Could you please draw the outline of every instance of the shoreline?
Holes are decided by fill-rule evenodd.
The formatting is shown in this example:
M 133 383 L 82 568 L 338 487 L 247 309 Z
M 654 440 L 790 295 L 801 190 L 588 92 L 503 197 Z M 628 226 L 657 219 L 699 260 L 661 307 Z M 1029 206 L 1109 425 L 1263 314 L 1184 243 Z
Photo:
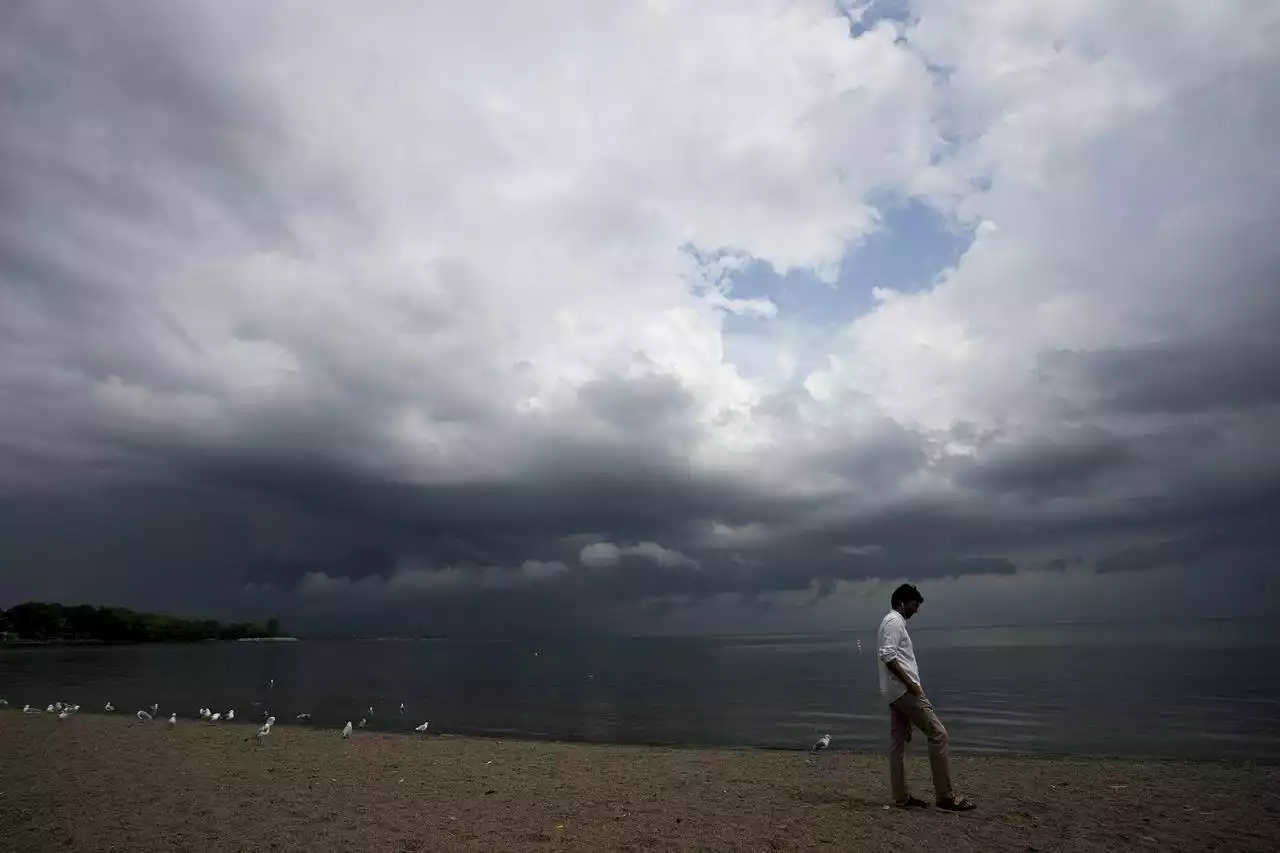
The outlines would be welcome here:
M 1247 762 L 953 755 L 952 768 L 958 792 L 975 797 L 980 808 L 967 814 L 888 808 L 887 769 L 884 755 L 833 751 L 808 764 L 804 751 L 599 744 L 357 730 L 347 741 L 335 729 L 279 724 L 262 744 L 255 741 L 253 724 L 212 725 L 187 719 L 170 731 L 164 722 L 82 712 L 66 720 L 0 712 L 0 848 L 27 851 L 62 849 L 141 850 L 807 850 L 888 849 L 900 847 L 973 851 L 1280 849 L 1280 770 Z M 923 743 L 911 742 L 907 772 L 914 793 L 932 800 Z
M 711 743 L 676 741 L 600 740 L 524 733 L 508 734 L 463 731 L 447 732 L 433 730 L 426 733 L 425 738 L 456 739 L 580 747 L 655 749 L 671 751 L 771 753 L 803 755 L 809 751 L 807 746 Z M 1029 751 L 967 747 L 961 742 L 951 744 L 950 754 L 955 758 L 989 758 L 1025 761 L 1090 761 L 1159 764 L 1230 766 L 1280 768 L 1280 756 L 1234 757 L 1184 756 L 1133 753 L 1129 754 Z M 340 731 L 341 725 L 335 722 L 303 723 L 281 718 L 277 720 L 274 730 L 298 730 L 319 733 Z M 135 723 L 135 712 L 121 709 L 112 712 L 82 708 L 75 716 Z M 421 739 L 425 736 L 408 728 L 396 729 L 371 726 L 359 731 L 364 734 Z M 231 722 L 221 721 L 215 726 L 226 729 L 242 729 L 251 734 L 261 725 L 261 721 L 239 718 Z M 861 755 L 881 755 L 881 751 L 843 748 L 837 739 L 828 754 Z M 179 724 L 206 726 L 210 724 L 197 717 L 179 715 Z M 23 716 L 21 706 L 0 706 L 0 720 L 7 711 Z M 39 717 L 57 718 L 42 708 Z M 155 724 L 162 724 L 164 719 L 156 719 Z

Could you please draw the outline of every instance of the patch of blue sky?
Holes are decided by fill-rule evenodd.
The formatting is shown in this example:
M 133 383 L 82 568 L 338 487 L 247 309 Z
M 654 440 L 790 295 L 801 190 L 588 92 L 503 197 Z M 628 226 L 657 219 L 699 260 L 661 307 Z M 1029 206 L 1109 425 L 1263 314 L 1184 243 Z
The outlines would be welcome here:
M 933 208 L 917 200 L 898 200 L 880 205 L 881 225 L 844 256 L 835 285 L 822 282 L 811 273 L 795 269 L 779 276 L 767 262 L 755 261 L 730 276 L 733 299 L 769 298 L 777 307 L 779 318 L 816 326 L 847 323 L 871 308 L 873 289 L 879 287 L 913 293 L 930 287 L 941 273 L 954 266 L 973 241 L 972 231 L 954 226 Z M 756 317 L 728 317 L 730 331 L 747 331 L 760 322 Z

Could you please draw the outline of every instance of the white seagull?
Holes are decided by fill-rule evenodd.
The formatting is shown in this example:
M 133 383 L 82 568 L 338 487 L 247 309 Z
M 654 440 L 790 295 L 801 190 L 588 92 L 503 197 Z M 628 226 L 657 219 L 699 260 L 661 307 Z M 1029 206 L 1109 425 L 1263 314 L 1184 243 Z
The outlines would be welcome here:
M 172 713 L 168 720 L 168 727 L 171 729 L 175 727 L 177 721 L 176 712 Z
M 115 709 L 112 703 L 109 701 L 105 704 L 104 711 L 106 712 L 113 712 Z
M 367 722 L 367 718 L 361 718 L 361 719 L 358 724 L 358 727 L 362 729 L 366 726 Z
M 342 738 L 349 738 L 351 735 L 353 726 L 351 721 L 348 721 L 342 730 Z
M 153 720 L 152 715 L 143 710 L 139 710 L 136 715 L 137 719 L 140 721 L 149 721 Z
M 402 714 L 406 713 L 405 712 L 405 706 L 403 702 L 401 702 L 399 706 L 399 712 Z
M 225 719 L 227 721 L 233 721 L 235 716 L 234 708 L 227 712 Z
M 807 761 L 812 762 L 818 752 L 828 749 L 831 742 L 831 734 L 824 734 L 811 747 L 808 754 Z
M 417 732 L 427 732 L 429 725 L 429 721 L 427 721 L 418 726 L 413 729 Z
M 215 723 L 220 721 L 222 716 L 220 712 L 219 713 L 215 713 L 209 718 L 211 722 Z

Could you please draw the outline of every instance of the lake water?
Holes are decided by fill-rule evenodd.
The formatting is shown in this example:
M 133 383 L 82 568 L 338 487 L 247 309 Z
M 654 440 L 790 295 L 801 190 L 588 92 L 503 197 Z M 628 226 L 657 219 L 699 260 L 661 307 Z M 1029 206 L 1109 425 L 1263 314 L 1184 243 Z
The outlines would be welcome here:
M 300 711 L 313 714 L 310 725 L 338 726 L 374 710 L 368 728 L 403 732 L 428 719 L 433 732 L 602 741 L 805 748 L 821 733 L 831 733 L 837 749 L 882 750 L 887 742 L 887 715 L 877 689 L 874 632 L 693 638 L 586 638 L 537 641 L 317 641 L 116 647 L 55 647 L 0 650 L 0 695 L 14 708 L 64 700 L 98 711 L 108 699 L 127 714 L 158 701 L 164 712 L 193 718 L 201 706 L 235 710 L 239 719 L 257 720 L 267 708 L 289 726 Z M 1176 622 L 912 630 L 926 690 L 951 734 L 955 751 L 1006 751 L 1100 755 L 1280 759 L 1280 633 L 1275 620 L 1203 620 Z

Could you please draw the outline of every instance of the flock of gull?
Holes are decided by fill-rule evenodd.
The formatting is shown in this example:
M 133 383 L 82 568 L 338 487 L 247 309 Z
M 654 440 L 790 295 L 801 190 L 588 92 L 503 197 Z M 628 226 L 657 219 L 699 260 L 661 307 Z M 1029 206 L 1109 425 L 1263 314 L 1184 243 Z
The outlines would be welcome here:
M 43 709 L 25 703 L 21 712 L 30 715 L 55 714 L 59 720 L 65 720 L 74 715 L 81 709 L 81 705 L 57 701 Z M 233 708 L 223 712 L 203 707 L 198 710 L 198 718 L 209 724 L 227 723 L 236 721 L 236 713 Z M 254 737 L 260 743 L 270 734 L 277 718 L 265 710 L 260 712 L 264 720 Z M 364 729 L 375 710 L 370 706 L 365 714 L 355 725 L 349 719 L 341 730 L 341 736 L 345 739 L 350 738 L 355 727 Z M 138 722 L 150 722 L 161 716 L 159 703 L 153 703 L 149 708 L 138 710 L 135 715 Z M 179 719 L 176 712 L 170 712 L 166 723 L 170 729 L 175 728 Z M 305 712 L 295 715 L 296 722 L 304 723 L 311 719 L 311 714 Z M 428 731 L 430 723 L 426 721 L 415 727 L 414 732 L 424 733 Z M 102 709 L 106 713 L 112 713 L 117 710 L 109 700 Z M 404 715 L 406 711 L 403 701 L 399 706 L 400 715 Z M 7 707 L 9 703 L 0 698 L 0 708 Z M 268 685 L 274 687 L 274 678 Z
M 61 721 L 79 712 L 81 705 L 56 702 L 42 709 L 26 704 L 21 711 L 25 714 L 56 714 Z M 233 722 L 236 718 L 234 708 L 222 713 L 203 707 L 198 712 L 199 718 L 208 723 Z M 375 710 L 371 705 L 355 726 L 349 719 L 341 729 L 341 737 L 349 740 L 355 728 L 364 728 Z M 832 737 L 829 733 L 822 736 L 809 748 L 806 761 L 812 763 L 817 755 L 830 747 Z M 254 736 L 259 743 L 269 736 L 277 718 L 266 711 L 261 711 L 264 721 Z M 136 717 L 139 722 L 150 722 L 160 715 L 160 706 L 155 702 L 149 709 L 137 710 Z M 170 730 L 178 724 L 177 712 L 171 712 L 167 722 Z M 415 727 L 414 732 L 427 733 L 430 723 L 426 721 Z M 294 720 L 304 723 L 311 718 L 311 714 L 304 712 L 296 715 Z M 116 710 L 110 701 L 105 704 L 104 711 L 110 713 Z M 400 715 L 405 714 L 405 706 L 403 702 L 399 705 Z M 0 708 L 9 705 L 6 700 L 0 699 Z M 275 686 L 273 678 L 269 686 Z

